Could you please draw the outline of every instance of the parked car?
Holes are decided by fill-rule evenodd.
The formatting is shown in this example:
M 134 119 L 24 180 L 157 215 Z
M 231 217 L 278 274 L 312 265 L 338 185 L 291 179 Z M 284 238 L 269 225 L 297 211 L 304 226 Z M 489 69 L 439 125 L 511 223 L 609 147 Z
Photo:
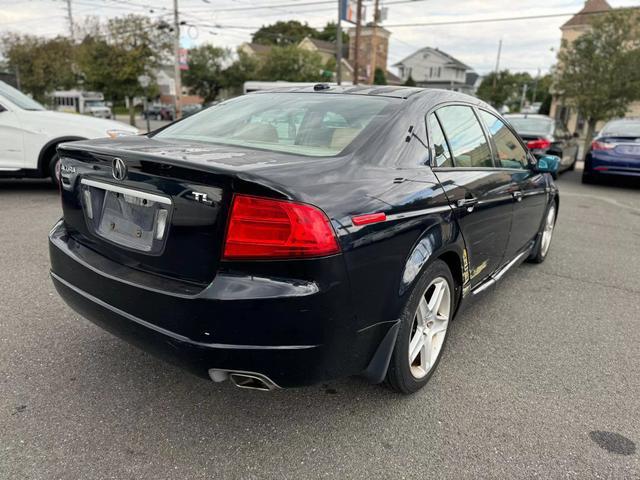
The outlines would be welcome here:
M 59 164 L 56 149 L 59 143 L 100 137 L 118 137 L 124 135 L 134 135 L 138 133 L 137 129 L 118 122 L 67 113 L 48 111 L 40 104 L 9 85 L 0 81 L 0 177 L 31 177 L 42 178 L 49 177 L 55 182 L 56 177 L 55 173 Z
M 583 183 L 588 183 L 607 176 L 619 176 L 640 177 L 640 118 L 616 119 L 607 123 L 594 139 L 585 157 L 585 165 L 582 178 Z
M 62 199 L 63 217 L 50 232 L 51 277 L 59 293 L 73 309 L 98 325 L 215 382 L 229 379 L 239 387 L 262 389 L 308 385 L 358 373 L 374 383 L 384 381 L 398 392 L 411 393 L 424 386 L 438 365 L 454 314 L 524 260 L 543 262 L 548 253 L 558 210 L 558 191 L 549 174 L 557 169 L 557 157 L 534 158 L 504 119 L 486 103 L 461 93 L 405 87 L 333 87 L 319 86 L 251 94 L 233 99 L 145 136 L 64 144 L 59 149 L 63 164 Z M 523 290 L 523 302 L 532 300 Z
M 182 106 L 182 116 L 185 117 L 191 115 L 200 111 L 203 109 L 203 106 L 199 104 L 188 104 Z
M 152 104 L 154 105 L 149 105 L 147 109 L 144 111 L 142 113 L 143 118 L 146 119 L 161 120 L 160 113 L 162 109 L 162 105 L 156 104 Z
M 172 105 L 163 105 L 160 110 L 158 120 L 171 121 L 175 120 L 175 107 Z
M 509 121 L 521 138 L 526 142 L 529 149 L 537 156 L 552 155 L 560 157 L 561 161 L 559 171 L 574 170 L 578 155 L 579 146 L 576 134 L 571 134 L 563 123 L 555 120 L 545 115 L 533 114 L 508 114 L 504 117 Z

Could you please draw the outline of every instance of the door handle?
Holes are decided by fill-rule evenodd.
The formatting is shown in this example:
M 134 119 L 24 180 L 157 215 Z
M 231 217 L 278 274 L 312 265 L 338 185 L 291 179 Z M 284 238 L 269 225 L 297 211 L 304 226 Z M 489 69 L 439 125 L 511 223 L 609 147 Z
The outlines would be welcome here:
M 518 202 L 522 201 L 523 195 L 524 194 L 520 191 L 516 191 L 512 193 L 514 199 Z
M 456 202 L 456 206 L 459 208 L 466 208 L 468 212 L 472 212 L 475 207 L 478 203 L 478 199 L 474 197 L 468 197 L 470 198 L 458 199 Z

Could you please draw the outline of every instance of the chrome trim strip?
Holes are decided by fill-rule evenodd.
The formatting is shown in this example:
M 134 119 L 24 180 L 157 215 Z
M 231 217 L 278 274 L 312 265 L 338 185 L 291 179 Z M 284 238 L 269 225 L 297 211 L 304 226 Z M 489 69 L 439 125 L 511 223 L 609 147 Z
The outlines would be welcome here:
M 492 275 L 493 279 L 496 281 L 500 280 L 504 274 L 518 262 L 524 256 L 529 254 L 529 249 L 528 249 L 518 255 L 501 269 L 496 273 L 497 274 Z
M 443 212 L 447 211 L 451 211 L 451 205 L 445 205 L 443 206 L 435 207 L 419 210 L 394 214 L 387 216 L 386 221 L 391 221 L 409 218 L 424 215 Z
M 547 193 L 546 188 L 544 189 L 540 189 L 532 191 L 523 192 L 523 196 L 530 196 L 539 195 Z
M 485 290 L 494 285 L 495 285 L 496 281 L 491 277 L 489 277 L 487 281 L 486 281 L 478 287 L 470 292 L 474 295 L 475 295 Z
M 530 254 L 530 248 L 524 251 L 519 254 L 497 272 L 489 277 L 486 281 L 471 291 L 472 294 L 475 295 L 487 289 L 497 283 L 507 271 L 511 268 L 521 260 L 523 256 Z
M 108 183 L 101 182 L 89 179 L 83 178 L 81 180 L 81 184 L 98 188 L 109 191 L 133 196 L 168 205 L 172 205 L 172 201 L 168 198 L 158 195 L 137 190 L 118 186 Z
M 179 341 L 200 347 L 236 350 L 298 350 L 318 347 L 318 345 L 301 345 L 279 346 L 241 345 L 231 344 L 209 343 L 200 342 L 189 339 L 189 338 L 153 324 L 137 317 L 109 304 L 98 298 L 82 290 L 63 279 L 53 272 L 50 272 L 51 277 L 76 293 L 90 301 L 112 312 L 138 324 Z
M 506 194 L 497 197 L 484 200 L 478 200 L 477 204 L 479 205 L 483 205 L 497 202 L 502 201 L 513 200 L 513 195 L 511 194 Z

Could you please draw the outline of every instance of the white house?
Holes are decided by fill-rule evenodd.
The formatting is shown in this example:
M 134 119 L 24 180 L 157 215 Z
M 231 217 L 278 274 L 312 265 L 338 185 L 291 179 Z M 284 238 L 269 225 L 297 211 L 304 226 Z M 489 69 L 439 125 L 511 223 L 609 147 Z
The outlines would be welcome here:
M 415 81 L 417 85 L 422 87 L 439 88 L 457 91 L 464 93 L 473 94 L 477 76 L 469 76 L 473 71 L 470 67 L 448 54 L 436 48 L 424 47 L 394 65 L 398 69 L 400 77 L 404 83 L 410 77 Z

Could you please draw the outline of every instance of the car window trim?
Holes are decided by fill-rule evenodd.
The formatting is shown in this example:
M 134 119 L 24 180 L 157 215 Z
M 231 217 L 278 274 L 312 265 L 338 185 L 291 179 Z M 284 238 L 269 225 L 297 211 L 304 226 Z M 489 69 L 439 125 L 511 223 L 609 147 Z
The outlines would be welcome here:
M 451 101 L 438 104 L 430 108 L 424 116 L 424 121 L 427 138 L 427 143 L 429 150 L 429 166 L 436 171 L 464 170 L 471 171 L 493 171 L 502 166 L 496 165 L 494 149 L 492 141 L 487 138 L 487 134 L 483 122 L 479 119 L 476 110 L 476 106 L 470 103 L 458 101 Z M 447 134 L 442 125 L 437 114 L 437 110 L 449 106 L 462 106 L 471 108 L 473 113 L 480 125 L 490 150 L 493 166 L 491 167 L 457 167 L 454 154 L 451 149 Z M 431 141 L 432 132 L 429 125 L 428 118 L 431 113 L 435 114 L 442 131 L 451 155 L 453 167 L 441 167 L 432 165 L 435 151 Z
M 477 110 L 483 111 L 492 115 L 500 120 L 514 136 L 526 153 L 527 157 L 531 157 L 531 153 L 528 148 L 524 143 L 520 136 L 512 127 L 502 116 L 491 111 L 485 108 L 477 107 Z M 514 170 L 518 171 L 525 170 L 530 170 L 527 165 L 520 168 L 515 168 L 507 167 L 503 166 L 501 161 L 496 152 L 496 159 L 500 166 L 498 167 L 502 170 Z M 484 123 L 482 122 L 483 127 L 487 129 L 487 133 L 490 133 Z M 494 140 L 491 134 L 491 141 L 493 145 Z M 496 151 L 497 153 L 497 147 L 495 147 Z
M 429 123 L 428 119 L 430 115 L 434 116 L 439 126 L 449 153 L 451 163 L 454 166 L 449 168 L 455 167 L 455 162 L 451 147 L 441 122 L 438 116 L 436 111 L 432 111 L 426 118 L 426 122 Z M 430 125 L 427 125 L 427 141 L 429 146 L 430 156 L 430 163 L 431 165 L 431 160 L 435 160 L 435 145 L 433 146 L 433 150 L 429 140 L 431 133 L 430 129 Z M 449 167 L 444 167 L 436 166 L 436 168 L 447 168 Z

